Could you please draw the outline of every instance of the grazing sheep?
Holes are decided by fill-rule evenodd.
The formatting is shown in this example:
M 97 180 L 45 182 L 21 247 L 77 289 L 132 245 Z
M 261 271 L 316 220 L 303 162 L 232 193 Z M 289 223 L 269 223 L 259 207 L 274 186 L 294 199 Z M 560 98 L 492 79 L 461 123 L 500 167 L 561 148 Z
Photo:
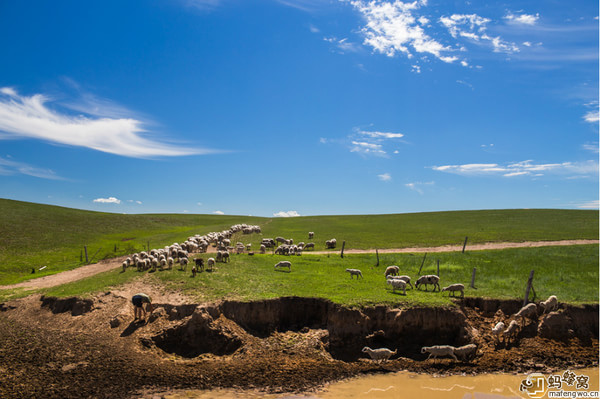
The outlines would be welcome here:
M 393 351 L 389 349 L 385 348 L 372 349 L 369 347 L 365 346 L 362 350 L 363 353 L 367 353 L 371 358 L 373 360 L 374 360 L 378 362 L 385 361 L 389 360 L 390 357 L 397 354 L 397 349 Z
M 425 285 L 426 290 L 427 292 L 427 285 L 431 284 L 432 285 L 434 286 L 433 291 L 435 292 L 436 285 L 439 291 L 441 289 L 439 283 L 439 277 L 435 275 L 425 275 L 420 277 L 419 278 L 415 285 L 418 290 L 420 285 Z
M 355 274 L 356 275 L 358 280 L 359 276 L 360 277 L 364 278 L 361 271 L 357 269 L 346 269 L 345 271 L 350 273 L 351 280 Z
M 332 239 L 328 240 L 327 240 L 325 244 L 326 244 L 326 249 L 335 249 L 336 247 L 337 242 L 335 238 Z
M 260 252 L 261 254 L 265 254 L 266 252 L 266 246 L 263 244 L 261 244 L 260 247 Z
M 557 298 L 555 295 L 551 295 L 546 301 L 542 301 L 540 304 L 543 309 L 544 309 L 543 314 L 544 314 L 553 310 L 557 308 L 558 307 L 558 303 Z
M 289 261 L 281 261 L 276 264 L 275 265 L 275 270 L 279 268 L 288 268 L 289 271 L 291 271 L 291 262 Z
M 509 324 L 509 327 L 502 333 L 505 337 L 505 342 L 509 342 L 512 339 L 516 338 L 519 331 L 519 327 L 518 323 L 514 320 Z
M 462 359 L 463 361 L 472 359 L 475 355 L 477 351 L 477 345 L 473 344 L 469 344 L 454 349 L 454 355 Z
M 315 246 L 315 244 L 311 242 L 307 243 L 304 247 L 305 250 L 308 250 L 310 248 L 314 250 Z
M 492 329 L 492 335 L 493 335 L 496 342 L 498 342 L 500 338 L 500 337 L 503 332 L 505 328 L 505 324 L 501 321 L 500 320 Z
M 184 257 L 183 257 L 179 259 L 180 267 L 181 265 L 180 269 L 185 271 L 187 267 L 188 262 L 188 258 Z
M 128 264 L 125 260 L 122 264 L 123 273 L 124 272 L 125 272 L 128 266 Z
M 452 346 L 446 345 L 437 345 L 439 346 L 423 347 L 421 349 L 421 353 L 430 353 L 426 360 L 427 360 L 433 356 L 435 360 L 439 356 L 451 356 L 454 360 L 458 360 L 454 352 L 456 348 Z
M 391 275 L 395 276 L 399 274 L 399 266 L 391 265 L 393 266 L 388 266 L 385 271 L 385 276 L 386 278 Z
M 174 265 L 174 261 L 173 257 L 168 257 L 167 259 L 168 269 L 171 270 L 173 265 Z
M 515 315 L 515 319 L 519 319 L 520 317 L 522 326 L 523 328 L 525 324 L 525 318 L 534 319 L 532 318 L 537 317 L 537 305 L 534 303 L 529 303 L 521 308 Z
M 314 232 L 308 232 L 308 237 L 309 239 L 313 239 L 314 237 Z
M 412 288 L 410 289 L 414 289 L 414 288 L 411 283 L 411 277 L 406 275 L 402 275 L 404 276 L 387 276 L 387 280 L 394 279 L 398 280 L 402 280 Z
M 276 242 L 280 243 L 280 244 L 285 242 L 286 241 L 285 238 L 281 237 L 276 237 L 275 240 Z
M 207 269 L 211 269 L 209 270 L 212 271 L 215 264 L 215 259 L 211 257 L 212 258 L 208 258 L 207 263 Z
M 403 295 L 406 295 L 406 283 L 404 280 L 398 279 L 392 279 L 394 278 L 386 280 L 388 281 L 386 282 L 392 286 L 392 292 L 395 293 L 396 289 L 401 290 L 399 289 L 403 290 Z
M 203 271 L 204 269 L 204 262 L 202 258 L 196 258 L 195 261 L 195 265 L 197 270 L 199 271 Z
M 462 284 L 452 284 L 452 285 L 445 287 L 441 289 L 441 292 L 448 291 L 450 295 L 454 297 L 454 293 L 458 291 L 460 291 L 461 295 L 461 298 L 464 298 L 464 285 Z

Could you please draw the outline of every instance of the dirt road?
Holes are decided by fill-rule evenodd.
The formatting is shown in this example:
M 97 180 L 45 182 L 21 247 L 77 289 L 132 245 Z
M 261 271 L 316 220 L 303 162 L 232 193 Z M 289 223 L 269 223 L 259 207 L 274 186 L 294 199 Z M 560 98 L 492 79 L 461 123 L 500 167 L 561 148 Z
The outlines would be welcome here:
M 95 264 L 79 267 L 79 268 L 35 279 L 12 285 L 0 286 L 0 289 L 16 289 L 21 288 L 25 290 L 31 290 L 43 288 L 49 288 L 86 278 L 100 273 L 121 267 L 123 261 L 125 257 L 110 259 L 101 261 Z M 479 244 L 467 244 L 467 251 L 533 247 L 554 246 L 563 246 L 593 244 L 598 244 L 600 240 L 563 240 L 561 241 L 514 242 L 499 242 Z M 378 253 L 412 253 L 455 252 L 462 251 L 462 245 L 448 245 L 436 247 L 421 247 L 378 249 Z M 375 249 L 345 249 L 344 254 L 375 253 Z M 312 254 L 328 254 L 339 251 L 339 249 L 335 251 L 321 251 L 309 252 Z

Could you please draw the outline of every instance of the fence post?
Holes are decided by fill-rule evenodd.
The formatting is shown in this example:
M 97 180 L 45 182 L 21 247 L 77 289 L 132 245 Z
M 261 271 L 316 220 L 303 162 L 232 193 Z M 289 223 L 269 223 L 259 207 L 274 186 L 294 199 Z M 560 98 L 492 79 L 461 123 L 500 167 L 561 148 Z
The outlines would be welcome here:
M 376 253 L 377 261 L 376 266 L 379 266 L 379 260 L 378 249 L 376 249 Z
M 529 294 L 532 287 L 532 282 L 534 275 L 534 270 L 531 270 L 528 280 L 527 284 L 523 306 L 527 305 L 529 298 Z
M 345 240 L 344 240 L 342 244 L 341 254 L 341 258 L 345 257 L 344 256 Z
M 463 243 L 462 253 L 464 254 L 467 243 L 468 237 L 469 236 L 465 237 L 464 244 Z
M 90 264 L 89 263 L 88 255 L 87 246 L 84 246 L 85 256 L 86 260 L 86 264 Z
M 472 275 L 471 284 L 471 288 L 474 288 L 475 290 L 475 285 L 473 284 L 475 284 L 476 268 L 473 268 Z

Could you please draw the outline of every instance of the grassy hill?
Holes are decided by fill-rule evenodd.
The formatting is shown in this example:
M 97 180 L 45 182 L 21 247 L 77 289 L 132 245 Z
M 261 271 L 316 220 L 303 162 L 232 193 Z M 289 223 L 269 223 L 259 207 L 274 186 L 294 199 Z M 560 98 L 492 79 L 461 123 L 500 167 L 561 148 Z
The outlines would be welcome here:
M 324 250 L 324 240 L 335 237 L 340 244 L 345 239 L 348 248 L 387 248 L 461 244 L 467 235 L 470 243 L 512 241 L 580 239 L 598 239 L 598 211 L 580 210 L 495 210 L 379 215 L 317 216 L 290 218 L 265 218 L 244 216 L 159 214 L 129 215 L 95 212 L 0 199 L 0 285 L 13 283 L 77 267 L 85 263 L 84 246 L 87 246 L 90 261 L 132 253 L 145 249 L 148 244 L 154 248 L 185 240 L 188 236 L 226 229 L 236 223 L 259 224 L 262 228 L 262 234 L 235 238 L 246 243 L 251 242 L 256 247 L 262 238 L 281 236 L 299 241 L 307 241 L 307 231 L 315 231 L 316 250 Z M 37 270 L 43 266 L 47 266 L 42 273 L 31 274 L 32 267 Z

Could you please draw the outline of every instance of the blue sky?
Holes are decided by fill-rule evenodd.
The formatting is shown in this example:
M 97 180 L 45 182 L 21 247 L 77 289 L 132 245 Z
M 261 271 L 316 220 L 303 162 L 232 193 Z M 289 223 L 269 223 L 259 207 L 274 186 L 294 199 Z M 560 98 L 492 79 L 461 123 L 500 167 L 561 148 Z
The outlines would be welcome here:
M 470 209 L 543 208 L 598 209 L 599 178 L 598 173 L 598 3 L 593 1 L 551 1 L 477 2 L 473 1 L 261 0 L 91 1 L 0 1 L 0 197 L 117 213 L 217 213 L 264 216 L 395 213 Z

